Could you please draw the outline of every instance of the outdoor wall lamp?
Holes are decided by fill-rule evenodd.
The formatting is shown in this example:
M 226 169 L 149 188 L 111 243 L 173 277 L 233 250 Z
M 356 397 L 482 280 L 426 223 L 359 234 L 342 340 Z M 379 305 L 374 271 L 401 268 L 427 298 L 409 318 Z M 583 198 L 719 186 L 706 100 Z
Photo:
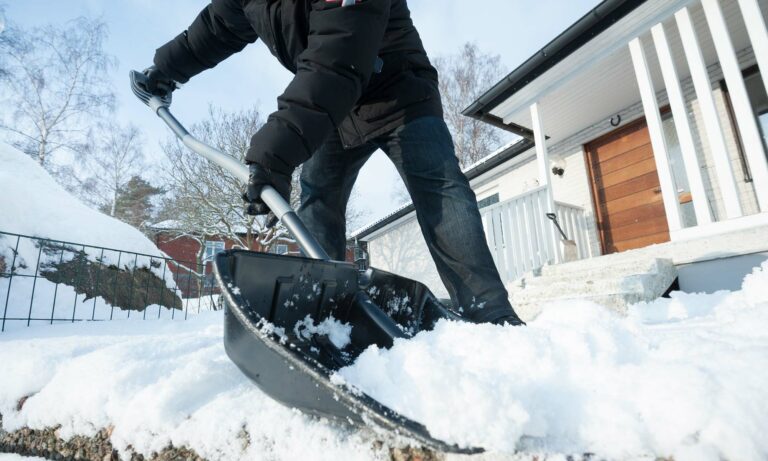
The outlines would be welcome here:
M 555 166 L 552 169 L 552 173 L 556 176 L 560 176 L 561 178 L 564 174 L 565 169 L 559 166 Z

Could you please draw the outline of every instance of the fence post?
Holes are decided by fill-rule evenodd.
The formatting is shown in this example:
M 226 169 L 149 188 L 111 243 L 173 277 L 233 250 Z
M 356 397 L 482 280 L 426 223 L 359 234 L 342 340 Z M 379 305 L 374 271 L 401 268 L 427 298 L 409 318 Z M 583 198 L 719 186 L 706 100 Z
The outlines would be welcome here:
M 52 325 L 54 320 L 56 303 L 58 291 L 58 286 L 61 284 L 57 282 L 55 285 L 54 292 L 54 297 L 52 305 L 51 316 L 50 321 L 50 325 Z M 61 265 L 63 261 L 64 246 L 62 245 L 60 253 L 59 265 Z
M 94 301 L 91 321 L 95 320 L 95 313 L 98 297 L 97 295 L 99 287 L 101 270 L 99 269 L 96 276 L 96 281 L 94 289 Z M 104 251 L 102 247 L 99 261 L 98 259 L 99 263 L 103 265 Z
M 75 322 L 76 314 L 76 310 L 78 295 L 75 287 L 75 299 L 73 304 L 73 308 L 71 324 Z M 85 249 L 85 245 L 83 245 L 81 250 L 84 256 L 86 254 Z M 78 274 L 76 282 L 79 281 L 80 277 L 78 276 L 84 271 L 80 270 L 82 271 L 78 271 Z M 87 256 L 86 256 L 85 261 L 80 264 L 85 264 L 86 261 L 87 263 Z
M 114 309 L 117 297 L 117 282 L 120 269 L 121 260 L 122 256 L 122 251 L 118 251 L 118 259 L 116 267 L 117 268 L 114 279 L 113 286 L 113 301 L 111 306 L 110 315 L 110 320 L 114 319 L 113 318 Z
M 19 244 L 21 236 L 17 234 L 17 241 L 15 246 L 14 253 L 12 261 L 10 268 L 9 276 L 9 282 L 6 297 L 6 299 L 2 321 L 2 325 L 0 328 L 0 332 L 4 332 L 4 327 L 6 322 L 7 312 L 10 296 L 11 287 L 14 275 L 15 268 L 15 264 L 18 253 Z
M 150 283 L 152 271 L 152 265 L 153 259 L 151 256 L 148 267 L 148 271 L 150 276 L 147 276 L 147 281 L 145 289 L 145 293 L 144 302 L 145 305 L 143 311 L 143 320 L 146 320 L 146 316 L 147 310 L 149 306 L 149 293 Z
M 41 255 L 43 246 L 41 242 L 40 246 L 36 265 L 35 274 L 33 280 L 33 284 L 28 315 L 27 320 L 27 326 L 30 326 L 35 292 L 36 288 L 36 282 L 38 277 Z
M 160 320 L 163 306 L 164 294 L 164 289 L 167 288 L 165 280 L 167 266 L 168 266 L 167 260 L 163 257 L 163 269 L 161 283 L 159 288 L 160 294 L 160 299 L 158 305 L 159 306 L 158 311 L 158 318 Z
M 133 297 L 135 281 L 136 272 L 138 264 L 138 254 L 135 255 L 133 270 L 131 272 L 131 286 L 129 294 L 129 306 L 133 301 Z M 130 306 L 127 310 L 127 318 L 130 318 L 131 311 Z

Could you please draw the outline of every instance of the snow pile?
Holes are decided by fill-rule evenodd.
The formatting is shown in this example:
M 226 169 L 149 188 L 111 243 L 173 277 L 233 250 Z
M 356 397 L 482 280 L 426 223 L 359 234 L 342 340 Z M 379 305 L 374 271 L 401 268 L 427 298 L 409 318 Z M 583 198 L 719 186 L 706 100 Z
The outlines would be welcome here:
M 706 295 L 677 294 L 672 298 L 634 306 L 630 318 L 622 318 L 588 302 L 570 302 L 551 305 L 525 329 L 443 322 L 432 332 L 425 332 L 408 341 L 399 340 L 391 350 L 367 349 L 352 366 L 339 371 L 343 379 L 399 412 L 425 424 L 433 435 L 466 446 L 481 446 L 497 452 L 538 451 L 573 454 L 592 453 L 611 459 L 632 459 L 643 456 L 673 457 L 677 460 L 763 460 L 768 458 L 768 440 L 763 433 L 768 421 L 768 290 L 768 263 L 746 278 L 741 292 Z
M 0 143 L 0 232 L 4 232 L 144 254 L 148 257 L 75 245 L 41 247 L 36 240 L 0 234 L 0 259 L 3 272 L 10 272 L 13 265 L 14 274 L 22 277 L 0 278 L 0 314 L 12 319 L 5 322 L 4 329 L 26 326 L 26 318 L 30 316 L 35 319 L 102 319 L 114 317 L 113 309 L 103 298 L 97 298 L 83 307 L 83 296 L 78 299 L 74 289 L 66 285 L 57 285 L 46 280 L 32 278 L 55 265 L 72 261 L 82 251 L 88 261 L 117 266 L 123 269 L 148 268 L 172 291 L 176 288 L 169 268 L 160 260 L 151 258 L 165 256 L 145 235 L 131 226 L 88 207 L 64 190 L 46 171 L 30 158 L 13 147 Z M 159 305 L 153 315 L 163 314 Z M 165 297 L 170 306 L 170 294 Z M 102 285 L 111 281 L 99 280 Z
M 314 335 L 327 336 L 330 342 L 339 349 L 343 349 L 351 343 L 351 336 L 352 326 L 348 324 L 335 319 L 332 315 L 318 324 L 315 323 L 311 316 L 307 315 L 302 321 L 297 322 L 294 328 L 294 332 L 295 336 L 308 340 Z
M 465 445 L 481 446 L 491 451 L 471 460 L 553 460 L 595 452 L 595 459 L 630 460 L 672 457 L 676 460 L 767 460 L 768 440 L 763 433 L 768 421 L 768 331 L 768 263 L 745 279 L 742 291 L 702 295 L 675 294 L 673 298 L 633 307 L 631 317 L 621 318 L 584 301 L 552 306 L 526 328 L 441 322 L 436 329 L 399 342 L 389 351 L 369 348 L 354 365 L 341 371 L 333 382 L 350 383 L 400 412 L 425 424 L 433 435 Z M 210 460 L 263 459 L 364 460 L 387 459 L 387 447 L 377 448 L 372 434 L 347 430 L 284 408 L 259 391 L 227 358 L 223 348 L 221 312 L 206 313 L 187 322 L 109 322 L 26 329 L 0 335 L 0 410 L 6 430 L 61 426 L 60 436 L 91 435 L 101 428 L 113 425 L 112 442 L 119 451 L 148 454 L 170 445 L 189 447 Z M 15 410 L 20 398 L 30 395 L 20 411 Z
M 5 431 L 27 426 L 37 428 L 60 426 L 59 435 L 65 439 L 77 434 L 92 436 L 101 428 L 113 425 L 112 443 L 123 455 L 132 450 L 148 455 L 169 445 L 190 447 L 209 460 L 368 460 L 377 457 L 370 443 L 362 435 L 347 432 L 325 421 L 310 418 L 277 403 L 258 390 L 226 356 L 222 341 L 223 327 L 221 312 L 208 312 L 185 322 L 113 322 L 59 325 L 52 328 L 30 328 L 0 335 L 0 410 Z M 15 410 L 18 400 L 32 394 L 19 413 Z
M 0 143 L 0 231 L 109 248 L 118 248 L 125 251 L 159 256 L 163 256 L 154 244 L 138 230 L 118 220 L 103 214 L 86 206 L 60 186 L 45 170 L 29 157 L 13 147 Z M 31 257 L 26 255 L 33 265 L 37 251 Z

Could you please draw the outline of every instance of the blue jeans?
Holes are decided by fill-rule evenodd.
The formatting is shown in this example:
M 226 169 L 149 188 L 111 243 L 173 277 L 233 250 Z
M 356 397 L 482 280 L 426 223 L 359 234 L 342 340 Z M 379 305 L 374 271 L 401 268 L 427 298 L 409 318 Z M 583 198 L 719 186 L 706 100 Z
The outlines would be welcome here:
M 428 116 L 415 119 L 359 147 L 345 151 L 337 134 L 332 134 L 322 147 L 304 164 L 301 179 L 301 205 L 298 213 L 306 225 L 333 259 L 344 260 L 346 244 L 346 206 L 361 167 L 377 149 L 383 150 L 393 163 L 402 178 L 413 201 L 419 225 L 438 272 L 454 303 L 470 318 L 477 321 L 491 321 L 512 311 L 507 292 L 501 280 L 488 248 L 475 196 L 457 161 L 451 134 L 442 118 Z

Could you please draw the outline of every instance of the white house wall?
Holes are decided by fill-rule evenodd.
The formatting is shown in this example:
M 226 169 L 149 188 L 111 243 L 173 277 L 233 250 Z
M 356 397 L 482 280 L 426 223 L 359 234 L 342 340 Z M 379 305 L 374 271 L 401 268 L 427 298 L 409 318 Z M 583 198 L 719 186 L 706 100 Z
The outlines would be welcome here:
M 368 248 L 369 260 L 371 267 L 395 273 L 424 283 L 439 297 L 448 297 L 447 291 L 443 285 L 420 230 L 415 214 L 411 213 L 389 229 L 372 237 L 368 241 Z

